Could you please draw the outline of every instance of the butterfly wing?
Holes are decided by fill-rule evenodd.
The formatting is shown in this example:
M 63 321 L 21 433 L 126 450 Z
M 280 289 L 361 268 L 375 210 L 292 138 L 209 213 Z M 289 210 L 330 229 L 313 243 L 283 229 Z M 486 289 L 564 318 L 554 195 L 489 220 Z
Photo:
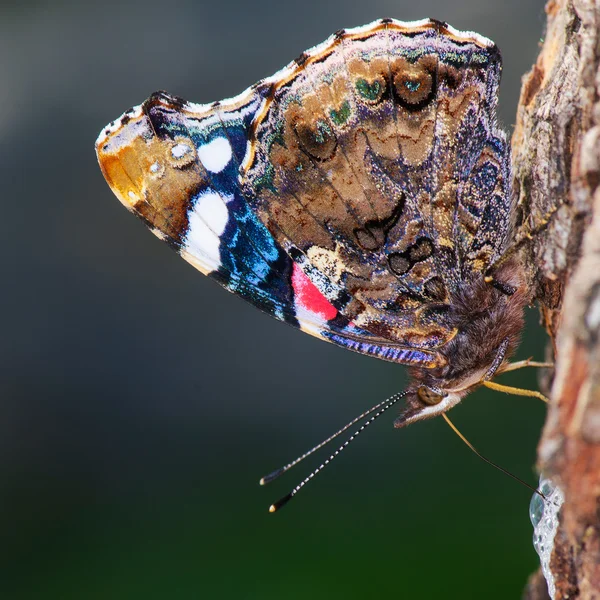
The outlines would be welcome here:
M 242 167 L 243 188 L 252 208 L 286 251 L 324 291 L 346 293 L 337 297 L 340 311 L 357 325 L 381 337 L 420 349 L 441 347 L 457 333 L 452 324 L 451 299 L 472 273 L 481 273 L 498 253 L 505 239 L 503 228 L 509 208 L 507 146 L 503 133 L 496 127 L 495 109 L 501 59 L 493 43 L 470 34 L 460 34 L 432 20 L 408 27 L 398 22 L 381 21 L 365 28 L 337 34 L 296 61 L 287 74 L 270 84 L 264 107 L 255 119 L 255 132 Z M 312 268 L 328 279 L 323 283 L 311 275 Z
M 255 113 L 261 102 L 261 97 L 249 93 L 240 102 L 228 107 L 187 105 L 178 99 L 161 92 L 148 99 L 142 106 L 132 109 L 104 130 L 97 141 L 97 155 L 106 180 L 124 205 L 142 219 L 152 231 L 194 266 L 229 290 L 271 315 L 310 334 L 357 352 L 404 364 L 436 365 L 436 355 L 399 345 L 355 326 L 337 310 L 282 248 L 249 206 L 240 189 L 238 171 Z
M 262 81 L 232 100 L 205 106 L 189 104 L 159 92 L 103 131 L 96 145 L 104 175 L 119 198 L 188 261 L 232 291 L 276 317 L 320 337 L 349 348 L 397 362 L 432 367 L 443 362 L 436 350 L 458 333 L 451 320 L 451 298 L 465 277 L 480 271 L 498 255 L 506 236 L 496 221 L 504 223 L 502 211 L 507 210 L 506 143 L 494 120 L 500 64 L 498 52 L 489 40 L 429 20 L 408 24 L 385 19 L 359 29 L 340 32 L 272 77 Z

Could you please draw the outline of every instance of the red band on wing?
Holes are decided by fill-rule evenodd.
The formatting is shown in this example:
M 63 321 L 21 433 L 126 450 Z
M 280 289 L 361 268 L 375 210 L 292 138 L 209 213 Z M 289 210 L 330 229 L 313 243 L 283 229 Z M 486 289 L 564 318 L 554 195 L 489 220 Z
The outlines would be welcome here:
M 294 289 L 296 305 L 306 310 L 315 314 L 326 321 L 335 318 L 337 314 L 337 309 L 327 300 L 310 280 L 297 264 L 293 264 L 292 285 Z

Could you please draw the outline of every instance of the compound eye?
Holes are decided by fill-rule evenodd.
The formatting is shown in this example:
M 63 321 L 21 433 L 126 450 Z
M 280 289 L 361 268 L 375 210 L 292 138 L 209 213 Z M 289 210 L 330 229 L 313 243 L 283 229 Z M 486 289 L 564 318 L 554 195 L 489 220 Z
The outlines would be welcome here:
M 447 394 L 442 393 L 432 389 L 422 384 L 417 390 L 417 395 L 420 400 L 425 404 L 430 405 L 438 405 Z

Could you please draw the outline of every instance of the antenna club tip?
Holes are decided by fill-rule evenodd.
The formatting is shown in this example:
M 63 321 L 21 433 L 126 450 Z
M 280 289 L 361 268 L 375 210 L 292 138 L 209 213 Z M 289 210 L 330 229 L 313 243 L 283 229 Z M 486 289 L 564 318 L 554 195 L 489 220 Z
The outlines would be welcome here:
M 273 504 L 269 506 L 269 513 L 275 513 L 277 511 L 277 507 Z
M 262 477 L 259 481 L 260 485 L 265 485 L 271 482 L 281 476 L 289 467 L 283 467 L 272 472 L 267 475 Z

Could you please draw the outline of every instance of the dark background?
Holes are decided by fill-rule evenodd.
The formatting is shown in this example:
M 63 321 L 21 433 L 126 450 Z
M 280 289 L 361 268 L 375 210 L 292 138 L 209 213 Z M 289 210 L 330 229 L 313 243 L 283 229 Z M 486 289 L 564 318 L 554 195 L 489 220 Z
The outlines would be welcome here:
M 0 353 L 0 529 L 2 537 L 0 596 L 9 600 L 186 599 L 497 598 L 518 598 L 529 573 L 537 567 L 527 510 L 531 493 L 477 459 L 439 418 L 395 432 L 391 414 L 380 419 L 351 449 L 278 515 L 268 515 L 267 506 L 297 483 L 311 465 L 302 466 L 266 489 L 256 485 L 260 476 L 299 454 L 367 407 L 404 388 L 405 369 L 329 346 L 270 319 L 195 272 L 126 212 L 107 187 L 96 164 L 93 145 L 100 128 L 159 88 L 200 103 L 234 95 L 335 31 L 386 16 L 407 20 L 431 16 L 491 37 L 500 45 L 505 63 L 499 115 L 507 130 L 512 128 L 521 77 L 535 59 L 544 21 L 542 0 L 401 1 L 207 2 L 126 1 L 118 3 L 23 2 L 0 7 L 0 162 L 4 267 Z M 540 402 L 480 390 L 452 412 L 455 421 L 481 451 L 534 484 L 535 446 L 546 411 Z M 541 356 L 545 337 L 532 310 L 518 357 Z M 501 380 L 536 388 L 535 372 L 518 372 Z

